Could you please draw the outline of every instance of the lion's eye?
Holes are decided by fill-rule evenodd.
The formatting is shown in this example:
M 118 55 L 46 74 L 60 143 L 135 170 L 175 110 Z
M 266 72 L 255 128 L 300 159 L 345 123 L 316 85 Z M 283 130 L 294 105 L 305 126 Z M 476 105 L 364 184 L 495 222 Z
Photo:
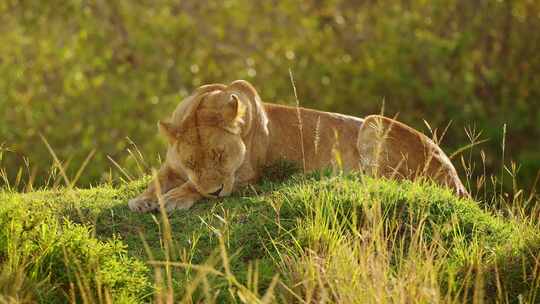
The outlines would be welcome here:
M 211 150 L 212 158 L 215 160 L 219 162 L 221 162 L 223 160 L 224 150 L 222 149 L 213 149 Z
M 190 169 L 194 169 L 196 165 L 194 159 L 192 158 L 190 158 L 186 160 L 185 163 L 186 168 Z

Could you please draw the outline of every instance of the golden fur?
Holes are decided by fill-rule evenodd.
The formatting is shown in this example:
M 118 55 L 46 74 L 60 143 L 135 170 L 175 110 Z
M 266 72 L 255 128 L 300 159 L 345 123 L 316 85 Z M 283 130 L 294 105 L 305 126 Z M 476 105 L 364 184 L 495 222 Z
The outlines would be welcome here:
M 307 171 L 333 166 L 345 170 L 360 170 L 369 175 L 411 179 L 421 176 L 432 178 L 435 182 L 453 189 L 458 195 L 467 195 L 455 169 L 446 155 L 436 144 L 424 135 L 397 121 L 377 115 L 369 116 L 363 119 L 350 116 L 307 109 L 263 103 L 254 87 L 246 81 L 238 80 L 229 85 L 215 84 L 202 86 L 179 105 L 168 122 L 158 122 L 160 132 L 167 138 L 169 143 L 166 160 L 156 178 L 142 194 L 128 203 L 132 211 L 145 212 L 159 208 L 157 196 L 158 188 L 166 210 L 187 209 L 203 197 L 211 198 L 227 196 L 237 187 L 257 180 L 263 167 L 282 159 L 298 162 Z

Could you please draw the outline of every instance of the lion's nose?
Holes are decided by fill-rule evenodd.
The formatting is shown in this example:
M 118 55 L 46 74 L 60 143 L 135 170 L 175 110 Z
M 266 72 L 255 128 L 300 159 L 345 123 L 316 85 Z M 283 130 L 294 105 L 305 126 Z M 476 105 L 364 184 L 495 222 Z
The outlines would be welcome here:
M 219 195 L 223 188 L 223 185 L 221 185 L 219 189 L 217 191 L 210 193 L 210 195 L 215 196 L 219 196 Z

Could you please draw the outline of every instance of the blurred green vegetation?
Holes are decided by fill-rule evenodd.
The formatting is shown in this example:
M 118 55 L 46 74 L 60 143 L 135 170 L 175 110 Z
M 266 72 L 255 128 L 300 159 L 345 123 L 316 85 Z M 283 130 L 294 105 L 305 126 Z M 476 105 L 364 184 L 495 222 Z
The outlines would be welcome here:
M 429 133 L 423 120 L 441 131 L 452 121 L 442 146 L 450 153 L 469 143 L 464 127 L 490 141 L 477 147 L 476 151 L 485 150 L 485 161 L 488 172 L 501 172 L 503 127 L 506 123 L 505 160 L 520 163 L 519 182 L 531 184 L 540 165 L 540 2 L 532 0 L 499 1 L 485 0 L 403 0 L 359 1 L 355 0 L 261 1 L 156 1 L 56 0 L 44 1 L 2 0 L 0 4 L 0 149 L 1 161 L 11 179 L 15 179 L 19 168 L 27 168 L 20 176 L 36 175 L 35 184 L 44 184 L 53 159 L 38 134 L 43 134 L 62 161 L 70 161 L 66 171 L 71 178 L 92 150 L 97 151 L 79 182 L 80 186 L 96 183 L 107 177 L 113 165 L 107 155 L 128 169 L 136 166 L 127 149 L 133 150 L 129 138 L 138 146 L 149 165 L 155 165 L 165 145 L 156 135 L 156 120 L 167 116 L 194 87 L 211 82 L 227 82 L 242 78 L 252 82 L 266 102 L 294 103 L 288 68 L 293 71 L 301 103 L 305 106 L 362 116 L 380 111 L 384 100 L 385 113 Z M 482 174 L 482 164 L 473 169 Z

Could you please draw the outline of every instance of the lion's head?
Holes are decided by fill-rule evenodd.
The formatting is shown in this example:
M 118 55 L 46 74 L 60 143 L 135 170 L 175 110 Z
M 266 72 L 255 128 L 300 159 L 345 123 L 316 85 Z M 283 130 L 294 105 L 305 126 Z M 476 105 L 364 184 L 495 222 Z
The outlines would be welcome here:
M 254 88 L 248 83 L 244 81 L 236 81 L 227 86 L 220 84 L 206 85 L 199 88 L 190 96 L 184 100 L 174 112 L 171 121 L 158 123 L 160 131 L 169 141 L 166 162 L 169 167 L 178 172 L 182 172 L 201 194 L 208 197 L 223 196 L 230 194 L 236 181 L 239 170 L 253 159 L 251 151 L 252 142 L 255 137 L 268 134 L 266 117 L 259 98 Z

